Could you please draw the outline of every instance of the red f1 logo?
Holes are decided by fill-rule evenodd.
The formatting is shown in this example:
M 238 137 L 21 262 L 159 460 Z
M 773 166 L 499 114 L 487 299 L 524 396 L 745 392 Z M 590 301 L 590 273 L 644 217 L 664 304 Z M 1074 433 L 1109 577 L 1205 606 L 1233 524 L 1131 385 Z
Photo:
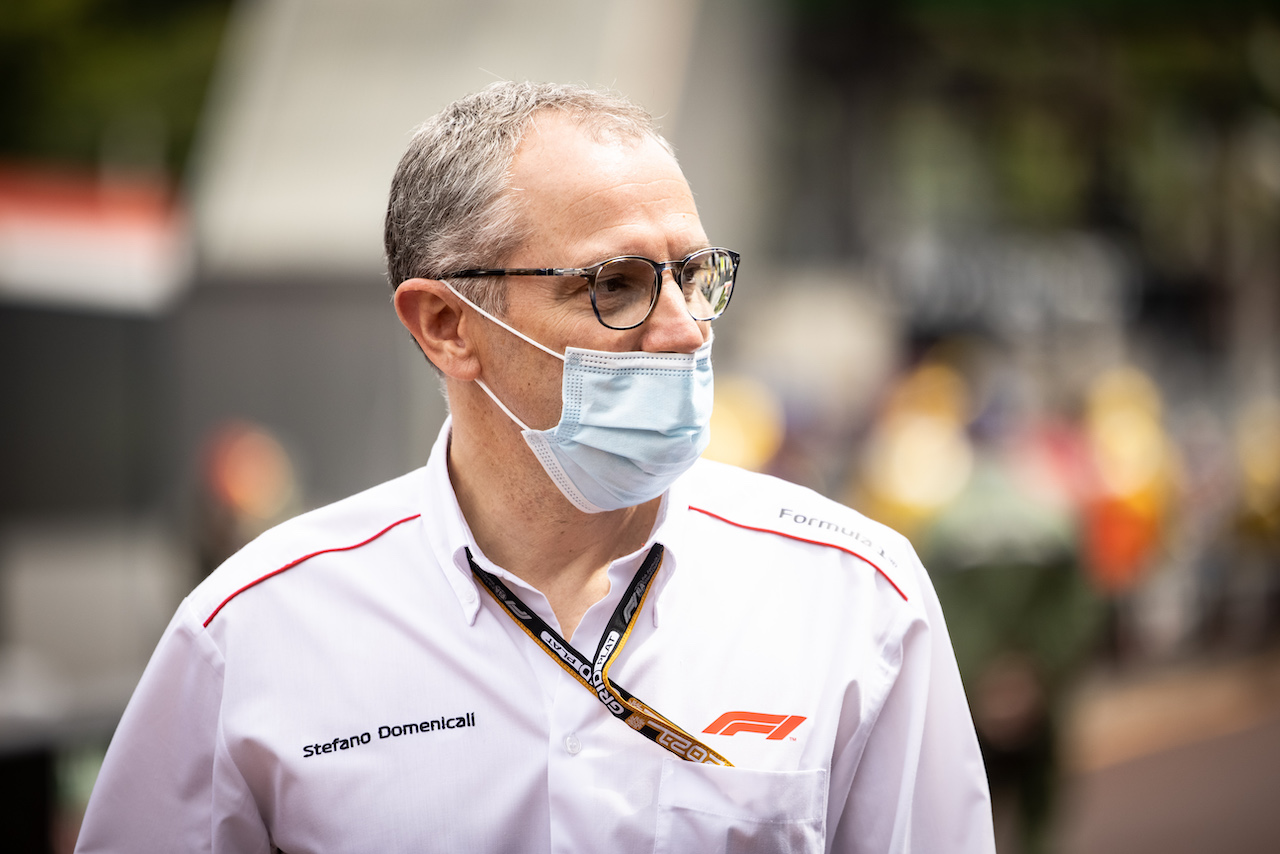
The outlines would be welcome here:
M 807 719 L 803 716 L 793 716 L 767 714 L 741 711 L 731 711 L 720 716 L 708 727 L 703 732 L 707 734 L 714 734 L 730 736 L 740 732 L 766 733 L 766 740 L 781 740 L 791 733 L 799 724 Z

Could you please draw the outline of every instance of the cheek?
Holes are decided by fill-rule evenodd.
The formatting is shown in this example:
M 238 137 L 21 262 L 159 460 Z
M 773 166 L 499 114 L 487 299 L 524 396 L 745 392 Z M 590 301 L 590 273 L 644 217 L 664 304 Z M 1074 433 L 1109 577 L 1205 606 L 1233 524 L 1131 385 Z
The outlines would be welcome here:
M 518 399 L 518 415 L 534 429 L 549 429 L 559 422 L 562 404 L 563 362 L 513 336 L 508 336 L 511 340 L 497 353 L 499 368 L 507 377 L 506 385 Z M 555 342 L 547 343 L 545 338 L 534 338 L 555 349 Z
M 557 367 L 546 369 L 540 366 L 537 371 L 528 371 L 523 383 L 524 390 L 532 418 L 528 423 L 536 429 L 551 429 L 559 423 L 562 411 L 562 394 L 563 372 Z
M 606 351 L 616 351 L 632 349 L 635 330 L 624 331 L 610 330 L 598 322 L 593 313 L 569 310 L 549 316 L 541 329 L 540 341 L 559 353 L 564 353 L 568 347 Z

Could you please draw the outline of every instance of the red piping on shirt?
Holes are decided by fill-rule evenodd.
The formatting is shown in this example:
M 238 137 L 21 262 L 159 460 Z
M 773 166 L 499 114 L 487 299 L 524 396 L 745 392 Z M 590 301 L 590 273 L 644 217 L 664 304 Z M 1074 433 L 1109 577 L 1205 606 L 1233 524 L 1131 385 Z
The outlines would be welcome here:
M 266 580 L 321 554 L 353 550 L 361 547 L 377 539 L 392 529 L 406 522 L 419 518 L 421 514 L 414 514 L 391 524 L 372 536 L 356 544 L 319 550 L 299 558 L 250 582 L 237 590 L 224 599 L 203 623 L 206 628 L 223 608 L 232 600 L 242 593 Z
M 689 509 L 698 512 L 726 523 L 744 529 L 772 534 L 807 543 L 834 548 L 858 558 L 872 566 L 877 572 L 882 577 L 897 591 L 904 601 L 909 601 L 908 597 L 902 590 L 882 568 L 862 555 L 850 549 L 832 543 L 804 538 L 795 535 L 772 529 L 756 527 L 732 521 L 707 510 L 690 505 Z

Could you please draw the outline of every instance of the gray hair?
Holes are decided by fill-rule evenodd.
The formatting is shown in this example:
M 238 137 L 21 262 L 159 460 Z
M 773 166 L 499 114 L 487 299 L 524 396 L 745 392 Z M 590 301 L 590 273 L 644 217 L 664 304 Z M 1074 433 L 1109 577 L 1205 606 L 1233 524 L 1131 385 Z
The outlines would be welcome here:
M 658 134 L 650 114 L 620 96 L 572 85 L 500 82 L 456 101 L 418 127 L 393 177 L 385 223 L 384 238 L 389 282 L 393 290 L 404 280 L 417 277 L 438 279 L 464 268 L 498 267 L 531 236 L 533 224 L 523 220 L 515 195 L 508 192 L 510 167 L 517 148 L 536 112 L 555 111 L 573 118 L 592 138 L 601 141 L 655 139 L 671 152 L 671 146 Z M 460 279 L 453 282 L 459 291 L 489 311 L 502 312 L 505 307 L 505 288 L 492 286 L 493 279 Z

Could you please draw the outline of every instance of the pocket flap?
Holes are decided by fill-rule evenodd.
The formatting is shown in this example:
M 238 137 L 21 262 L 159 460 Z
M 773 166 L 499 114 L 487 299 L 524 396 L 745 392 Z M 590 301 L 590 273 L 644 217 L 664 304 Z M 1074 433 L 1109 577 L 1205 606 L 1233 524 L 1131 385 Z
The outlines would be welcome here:
M 664 764 L 658 798 L 659 808 L 687 809 L 741 821 L 766 822 L 805 822 L 824 819 L 827 797 L 827 772 L 824 768 L 795 771 L 770 771 L 692 763 L 676 759 L 667 759 Z

